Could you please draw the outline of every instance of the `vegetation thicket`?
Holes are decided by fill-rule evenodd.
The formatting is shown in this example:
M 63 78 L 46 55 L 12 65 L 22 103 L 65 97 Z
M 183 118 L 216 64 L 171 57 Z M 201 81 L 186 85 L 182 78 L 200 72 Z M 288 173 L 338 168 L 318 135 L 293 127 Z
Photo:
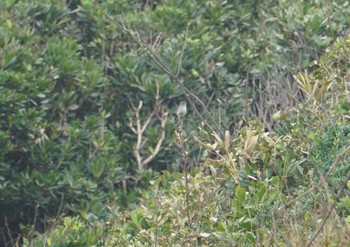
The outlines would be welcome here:
M 287 1 L 283 0 L 239 1 L 114 0 L 28 1 L 7 0 L 0 4 L 0 245 L 7 246 L 215 246 L 346 246 L 350 240 L 349 157 L 350 124 L 349 74 L 350 40 L 348 35 L 350 2 L 342 0 Z M 176 118 L 177 105 L 184 99 L 187 103 L 187 115 L 180 120 Z

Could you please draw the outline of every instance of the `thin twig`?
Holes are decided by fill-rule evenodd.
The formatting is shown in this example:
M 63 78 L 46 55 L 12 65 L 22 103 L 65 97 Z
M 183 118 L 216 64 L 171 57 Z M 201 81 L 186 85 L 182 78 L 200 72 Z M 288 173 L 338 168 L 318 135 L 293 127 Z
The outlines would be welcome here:
M 170 68 L 169 68 L 163 63 L 161 58 L 154 52 L 152 48 L 143 42 L 140 37 L 136 37 L 132 32 L 130 28 L 127 28 L 122 20 L 119 22 L 109 15 L 104 12 L 102 13 L 111 21 L 121 29 L 134 41 L 143 49 L 160 68 L 174 81 L 183 89 L 186 98 L 189 102 L 194 110 L 201 120 L 210 130 L 214 131 L 212 127 L 207 122 L 203 117 L 196 107 L 194 102 L 191 97 L 195 99 L 203 108 L 211 120 L 217 130 L 217 131 L 221 133 L 221 131 L 216 121 L 205 105 L 202 100 L 201 100 L 192 92 L 186 87 L 183 84 L 179 79 L 177 75 L 172 72 Z
M 188 32 L 189 26 L 187 26 L 186 31 L 184 43 L 180 56 L 178 68 L 178 70 L 176 74 L 176 76 L 177 78 L 179 74 L 181 69 L 182 60 L 184 52 L 187 42 Z
M 346 187 L 347 183 L 350 179 L 350 170 L 347 175 L 347 177 L 343 184 L 341 188 L 338 192 L 338 194 L 336 197 L 328 210 L 326 217 L 323 220 L 321 224 L 313 236 L 308 242 L 306 245 L 306 247 L 310 247 L 315 240 L 316 238 L 320 233 L 334 208 L 337 202 L 340 198 L 340 197 L 343 193 L 343 191 Z
M 5 226 L 8 232 L 9 237 L 12 245 L 14 245 L 14 243 L 13 239 L 11 235 L 11 231 L 8 225 L 8 222 L 6 214 L 5 217 Z
M 40 203 L 37 203 L 35 209 L 34 218 L 33 223 L 30 230 L 28 234 L 29 237 L 32 238 L 32 235 L 34 232 L 37 219 L 38 211 L 40 205 L 38 204 Z
M 293 202 L 298 200 L 302 197 L 308 194 L 317 190 L 321 187 L 322 183 L 322 181 L 314 185 L 314 187 L 306 191 L 292 200 L 285 204 L 285 208 L 288 208 Z M 348 147 L 336 156 L 336 157 L 332 163 L 329 170 L 328 171 L 324 177 L 324 180 L 326 180 L 330 174 L 331 173 L 338 162 L 340 158 L 341 157 L 345 154 L 350 150 L 350 147 Z

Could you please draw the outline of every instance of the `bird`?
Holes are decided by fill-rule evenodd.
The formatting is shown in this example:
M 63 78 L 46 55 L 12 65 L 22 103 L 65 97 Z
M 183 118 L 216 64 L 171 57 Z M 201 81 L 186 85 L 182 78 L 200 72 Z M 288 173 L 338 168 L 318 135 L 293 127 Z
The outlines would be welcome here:
M 184 117 L 186 115 L 187 111 L 187 102 L 185 101 L 181 101 L 177 109 L 177 113 L 176 111 L 177 116 L 179 119 Z

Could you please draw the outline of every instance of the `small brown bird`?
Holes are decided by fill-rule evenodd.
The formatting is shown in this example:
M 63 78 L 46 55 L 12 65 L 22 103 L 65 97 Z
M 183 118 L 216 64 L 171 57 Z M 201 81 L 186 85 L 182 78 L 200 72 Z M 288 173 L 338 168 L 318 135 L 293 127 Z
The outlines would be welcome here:
M 181 101 L 179 105 L 176 113 L 178 118 L 182 118 L 186 115 L 187 111 L 187 102 L 185 101 Z

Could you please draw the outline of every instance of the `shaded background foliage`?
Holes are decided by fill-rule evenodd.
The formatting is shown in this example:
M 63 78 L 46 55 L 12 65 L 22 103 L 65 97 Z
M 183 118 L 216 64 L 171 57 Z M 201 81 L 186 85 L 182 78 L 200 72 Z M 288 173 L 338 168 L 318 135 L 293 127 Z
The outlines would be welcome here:
M 179 80 L 202 100 L 217 122 L 219 132 L 226 129 L 236 130 L 239 119 L 244 116 L 262 121 L 267 129 L 273 128 L 272 114 L 278 110 L 293 106 L 300 100 L 301 94 L 291 75 L 304 68 L 338 37 L 345 35 L 349 22 L 349 1 L 296 1 L 292 4 L 284 0 L 240 1 L 180 1 L 170 0 L 148 1 L 94 1 L 90 0 L 56 1 L 6 1 L 1 3 L 0 48 L 0 199 L 1 239 L 4 243 L 9 240 L 12 231 L 12 237 L 21 235 L 34 236 L 34 230 L 44 231 L 48 218 L 67 213 L 78 213 L 84 217 L 103 217 L 107 214 L 104 205 L 118 204 L 133 207 L 137 201 L 137 196 L 158 171 L 175 169 L 176 148 L 171 144 L 175 125 L 174 115 L 178 102 L 185 98 L 184 92 L 120 29 L 107 19 L 104 12 L 123 21 L 143 42 L 153 47 L 168 67 L 178 75 Z M 159 154 L 146 170 L 138 172 L 132 149 L 136 138 L 128 126 L 134 112 L 131 105 L 143 100 L 142 121 L 151 113 L 156 102 L 157 84 L 163 109 L 172 113 L 165 130 L 167 137 Z M 159 133 L 159 123 L 153 122 L 145 134 L 148 141 L 142 152 L 147 156 L 155 146 Z M 189 108 L 191 121 L 187 121 L 185 127 L 189 133 L 195 135 L 202 120 Z M 195 105 L 211 126 L 215 125 L 196 101 Z M 199 152 L 198 147 L 193 153 Z

